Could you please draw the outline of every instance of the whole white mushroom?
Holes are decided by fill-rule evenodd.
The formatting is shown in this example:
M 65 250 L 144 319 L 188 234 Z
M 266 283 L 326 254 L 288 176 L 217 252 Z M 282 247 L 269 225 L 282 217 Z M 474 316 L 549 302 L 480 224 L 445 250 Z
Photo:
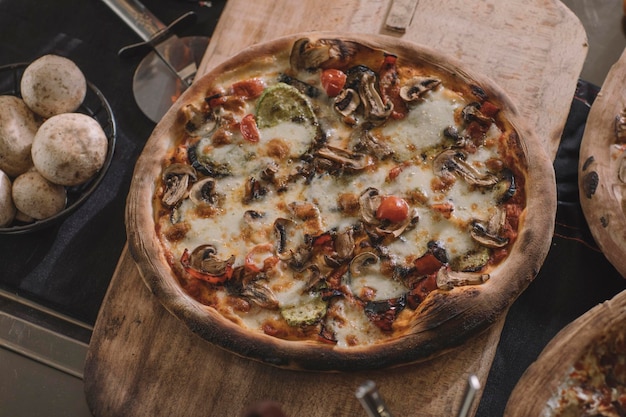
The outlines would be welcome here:
M 33 164 L 31 157 L 31 148 L 34 137 L 41 123 L 39 119 L 20 98 L 8 95 L 2 95 L 0 98 L 0 169 L 10 176 L 15 177 L 31 168 Z
M 97 173 L 104 163 L 107 155 L 108 140 L 101 126 L 95 119 L 80 113 L 65 113 L 51 117 L 43 123 L 35 135 L 31 151 L 33 162 L 36 169 L 44 177 L 54 183 L 67 186 L 75 186 L 85 182 Z
M 0 227 L 8 226 L 12 222 L 15 217 L 17 211 L 12 198 L 12 185 L 9 177 L 4 172 L 0 170 Z
M 84 100 L 86 93 L 87 85 L 85 77 L 81 70 L 74 62 L 67 58 L 51 54 L 40 57 L 27 66 L 22 76 L 20 84 L 21 94 L 24 101 L 35 113 L 47 118 L 57 114 L 76 111 Z
M 19 211 L 37 220 L 48 218 L 60 212 L 65 208 L 67 196 L 65 187 L 52 183 L 39 174 L 35 169 L 19 175 L 13 182 L 12 193 L 12 197 L 15 205 Z

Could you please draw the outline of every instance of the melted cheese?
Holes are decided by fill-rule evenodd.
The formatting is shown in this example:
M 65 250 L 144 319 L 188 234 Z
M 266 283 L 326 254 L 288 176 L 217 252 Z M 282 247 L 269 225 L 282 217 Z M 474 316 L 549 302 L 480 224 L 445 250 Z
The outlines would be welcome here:
M 275 163 L 280 164 L 278 174 L 286 177 L 297 171 L 296 161 L 310 149 L 318 133 L 318 126 L 284 121 L 274 126 L 261 129 L 259 143 L 247 143 L 237 131 L 233 133 L 231 143 L 205 150 L 210 160 L 230 166 L 230 175 L 217 179 L 216 191 L 220 196 L 219 207 L 213 211 L 199 210 L 188 198 L 177 208 L 182 222 L 186 222 L 188 230 L 183 239 L 162 241 L 175 260 L 180 259 L 184 250 L 207 244 L 215 246 L 218 258 L 225 259 L 235 255 L 234 268 L 244 265 L 248 254 L 257 246 L 270 244 L 276 255 L 282 259 L 274 269 L 261 279 L 272 292 L 279 307 L 274 310 L 253 306 L 250 312 L 229 311 L 228 315 L 237 319 L 243 327 L 262 332 L 265 323 L 281 320 L 281 309 L 303 306 L 319 300 L 319 295 L 311 291 L 302 272 L 293 272 L 286 263 L 290 253 L 278 254 L 277 232 L 274 226 L 277 219 L 286 219 L 293 223 L 285 238 L 290 251 L 306 245 L 307 240 L 326 232 L 341 233 L 361 224 L 359 212 L 343 213 L 339 206 L 339 195 L 349 193 L 357 197 L 373 186 L 382 196 L 393 195 L 411 202 L 419 217 L 418 222 L 386 245 L 386 254 L 394 265 L 409 265 L 428 250 L 429 242 L 438 241 L 451 258 L 476 250 L 478 245 L 469 234 L 470 223 L 474 220 L 488 221 L 495 213 L 497 204 L 496 193 L 488 188 L 480 190 L 458 178 L 448 187 L 439 190 L 432 187 L 438 178 L 432 169 L 433 149 L 443 149 L 443 129 L 457 125 L 457 115 L 465 103 L 461 96 L 440 87 L 412 107 L 404 120 L 391 120 L 373 129 L 375 136 L 392 149 L 393 155 L 358 173 L 318 173 L 291 182 L 281 191 L 269 185 L 258 199 L 246 201 L 246 184 L 252 177 L 260 181 L 264 169 Z M 375 343 L 389 336 L 371 323 L 364 313 L 362 306 L 352 298 L 333 298 L 322 326 L 334 334 L 338 346 L 345 347 Z M 405 284 L 371 268 L 367 274 L 353 276 L 347 271 L 342 280 L 356 298 L 367 296 L 368 301 L 379 301 L 401 297 L 409 290 Z M 334 111 L 330 100 L 322 98 L 315 108 L 324 128 L 326 144 L 351 151 L 354 144 L 351 128 Z M 486 171 L 486 161 L 499 157 L 495 143 L 502 133 L 493 123 L 485 136 L 485 145 L 468 154 L 466 161 L 480 171 Z M 294 204 L 315 206 L 310 218 L 300 218 L 293 210 Z M 453 209 L 447 217 L 432 207 L 443 204 L 451 205 Z M 262 268 L 264 255 L 255 254 L 254 262 L 257 268 Z M 169 218 L 159 219 L 163 231 L 170 227 Z M 252 220 L 245 220 L 245 213 L 252 210 L 258 215 Z M 330 273 L 333 268 L 322 264 L 323 273 Z M 225 290 L 217 287 L 212 289 L 225 297 Z M 253 104 L 248 103 L 245 112 L 254 112 Z M 271 149 L 267 146 L 273 142 L 279 148 Z M 422 197 L 414 201 L 410 198 L 416 194 Z M 268 78 L 264 82 L 269 86 L 273 81 Z M 304 306 L 301 314 L 309 313 Z

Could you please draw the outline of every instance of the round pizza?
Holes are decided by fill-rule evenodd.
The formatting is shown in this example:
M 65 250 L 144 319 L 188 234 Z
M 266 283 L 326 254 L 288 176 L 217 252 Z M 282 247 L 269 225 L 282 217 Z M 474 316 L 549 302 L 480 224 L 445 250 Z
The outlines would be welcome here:
M 550 246 L 556 208 L 555 180 L 551 162 L 504 93 L 487 78 L 469 74 L 460 64 L 432 50 L 383 36 L 308 33 L 286 37 L 249 47 L 195 81 L 156 127 L 137 163 L 127 206 L 127 226 L 131 252 L 148 287 L 168 310 L 203 338 L 238 355 L 282 367 L 316 370 L 355 370 L 393 366 L 427 359 L 460 345 L 496 321 L 537 274 Z

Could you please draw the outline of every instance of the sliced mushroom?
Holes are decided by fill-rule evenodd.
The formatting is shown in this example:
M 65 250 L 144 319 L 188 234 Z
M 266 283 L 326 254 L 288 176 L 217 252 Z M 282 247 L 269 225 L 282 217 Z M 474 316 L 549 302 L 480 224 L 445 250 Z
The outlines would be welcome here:
M 400 89 L 400 97 L 407 102 L 414 102 L 423 99 L 424 95 L 428 92 L 433 90 L 441 84 L 441 80 L 436 78 L 428 77 L 413 77 L 409 82 Z
M 350 263 L 349 270 L 351 276 L 355 277 L 363 274 L 363 273 L 366 268 L 379 262 L 379 256 L 371 251 L 366 251 L 360 253 L 353 258 Z
M 466 145 L 469 138 L 466 136 L 461 134 L 458 129 L 454 126 L 450 126 L 445 128 L 443 132 L 443 136 L 455 142 L 453 146 L 458 148 L 462 148 Z
M 283 218 L 277 218 L 274 223 L 274 229 L 277 235 L 277 242 L 276 251 L 280 259 L 285 262 L 293 269 L 297 271 L 303 271 L 312 255 L 312 251 L 309 243 L 294 239 L 294 230 L 297 226 L 297 223 L 289 219 Z
M 207 244 L 199 246 L 192 251 L 190 256 L 189 263 L 191 267 L 199 271 L 216 276 L 224 275 L 233 264 L 235 260 L 235 256 L 233 255 L 226 259 L 221 259 L 217 257 L 217 250 L 214 245 Z
M 481 104 L 477 102 L 473 102 L 464 107 L 462 113 L 463 119 L 467 122 L 477 122 L 482 125 L 486 126 L 490 125 L 493 121 L 492 117 L 485 116 L 480 110 Z
M 314 264 L 311 264 L 302 271 L 305 276 L 304 276 L 306 283 L 303 290 L 304 292 L 308 292 L 317 289 L 324 281 L 324 277 L 320 270 L 318 266 Z
M 444 290 L 452 290 L 453 288 L 471 285 L 479 285 L 485 282 L 490 278 L 489 274 L 468 272 L 459 272 L 451 270 L 449 267 L 441 267 L 437 273 L 436 282 L 438 288 Z
M 254 177 L 249 177 L 245 184 L 245 191 L 243 199 L 244 204 L 248 204 L 253 201 L 258 200 L 264 197 L 269 191 L 267 187 L 263 182 L 258 180 Z
M 337 112 L 346 117 L 351 115 L 355 113 L 361 102 L 359 95 L 354 89 L 350 88 L 345 88 L 334 98 L 334 107 Z
M 195 183 L 191 188 L 189 194 L 189 198 L 197 205 L 216 205 L 219 199 L 219 195 L 216 190 L 216 182 L 213 178 L 207 177 Z
M 380 222 L 376 217 L 376 213 L 381 203 L 382 197 L 377 189 L 372 187 L 369 187 L 360 195 L 359 200 L 360 214 L 362 219 L 366 224 L 375 225 L 380 224 Z
M 162 178 L 165 187 L 162 199 L 163 204 L 171 207 L 176 205 L 185 198 L 189 184 L 197 179 L 197 175 L 195 169 L 188 164 L 174 163 L 169 166 L 163 171 Z
M 279 302 L 274 293 L 265 283 L 260 280 L 253 280 L 243 287 L 241 295 L 260 307 L 271 310 L 279 308 Z
M 185 129 L 190 134 L 198 136 L 205 136 L 211 133 L 217 125 L 217 119 L 215 115 L 208 107 L 204 110 L 199 108 L 193 104 L 187 104 L 181 108 L 185 122 Z
M 327 265 L 333 268 L 337 267 L 352 257 L 355 249 L 354 231 L 351 227 L 339 233 L 335 234 L 333 241 L 334 254 L 324 256 Z
M 390 235 L 396 238 L 403 234 L 407 230 L 409 230 L 415 226 L 419 220 L 419 214 L 416 208 L 410 209 L 408 216 L 400 222 L 396 222 L 382 221 L 377 218 L 376 214 L 383 198 L 383 197 L 376 188 L 370 187 L 363 192 L 359 198 L 360 214 L 364 223 L 370 226 L 375 226 L 368 231 L 380 237 L 388 236 Z
M 497 176 L 488 172 L 482 173 L 466 161 L 466 155 L 459 150 L 451 149 L 447 149 L 437 155 L 433 161 L 433 171 L 435 175 L 442 177 L 448 177 L 452 174 L 457 174 L 469 184 L 481 187 L 489 187 L 495 185 L 499 180 Z
M 380 235 L 391 235 L 396 238 L 402 235 L 405 231 L 410 230 L 415 227 L 419 220 L 419 214 L 417 209 L 413 208 L 409 211 L 409 215 L 402 222 L 396 223 L 391 223 L 376 227 L 376 232 Z
M 295 223 L 291 220 L 284 218 L 277 218 L 274 223 L 274 229 L 277 235 L 277 245 L 276 250 L 279 255 L 286 253 L 288 250 L 287 243 L 289 242 L 290 228 L 295 227 Z
M 478 220 L 474 220 L 471 225 L 470 234 L 474 240 L 483 246 L 490 248 L 500 248 L 505 246 L 509 243 L 509 239 L 499 235 L 503 229 L 506 219 L 506 210 L 498 209 L 495 215 L 490 218 L 487 224 Z
M 497 202 L 501 203 L 505 202 L 514 196 L 517 190 L 514 174 L 510 169 L 504 169 L 500 174 L 500 178 L 498 182 L 494 188 L 494 196 Z
M 506 246 L 510 240 L 508 238 L 502 237 L 494 233 L 490 232 L 486 226 L 478 221 L 474 221 L 470 230 L 470 234 L 474 240 L 483 246 L 490 248 L 500 248 Z
M 359 171 L 371 166 L 374 162 L 370 156 L 331 146 L 325 146 L 317 151 L 315 155 L 338 164 L 340 169 L 345 169 L 355 171 Z
M 296 70 L 313 70 L 331 66 L 336 67 L 340 67 L 344 65 L 350 57 L 354 55 L 358 49 L 363 48 L 356 43 L 337 39 L 321 39 L 313 41 L 307 38 L 302 38 L 294 42 L 290 56 L 290 63 L 292 68 Z
M 394 151 L 391 147 L 376 138 L 369 129 L 360 128 L 362 129 L 356 129 L 353 133 L 353 137 L 356 141 L 355 149 L 358 151 L 362 151 L 383 160 L 393 155 Z
M 358 90 L 364 109 L 364 115 L 367 121 L 376 125 L 380 124 L 387 120 L 393 111 L 393 104 L 390 100 L 385 104 L 382 98 L 376 87 L 377 83 L 376 75 L 369 72 L 364 72 L 361 77 Z

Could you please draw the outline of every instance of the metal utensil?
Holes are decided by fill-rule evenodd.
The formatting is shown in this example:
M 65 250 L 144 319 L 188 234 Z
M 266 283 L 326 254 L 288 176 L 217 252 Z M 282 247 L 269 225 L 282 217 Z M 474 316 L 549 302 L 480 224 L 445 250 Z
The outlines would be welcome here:
M 186 13 L 167 26 L 163 23 L 138 0 L 103 0 L 121 19 L 139 35 L 141 42 L 124 47 L 119 51 L 119 55 L 123 57 L 140 53 L 147 53 L 135 72 L 133 80 L 133 91 L 137 104 L 145 115 L 154 122 L 158 122 L 176 100 L 192 83 L 197 71 L 197 67 L 208 44 L 210 38 L 202 37 L 179 38 L 175 35 L 173 29 L 188 24 L 196 19 L 195 13 L 191 12 Z
M 480 382 L 477 376 L 472 374 L 468 378 L 467 384 L 463 401 L 459 410 L 457 417 L 467 417 L 470 409 L 475 399 L 480 388 Z
M 378 390 L 376 385 L 372 380 L 365 381 L 356 391 L 355 395 L 368 414 L 369 417 L 393 417 Z

